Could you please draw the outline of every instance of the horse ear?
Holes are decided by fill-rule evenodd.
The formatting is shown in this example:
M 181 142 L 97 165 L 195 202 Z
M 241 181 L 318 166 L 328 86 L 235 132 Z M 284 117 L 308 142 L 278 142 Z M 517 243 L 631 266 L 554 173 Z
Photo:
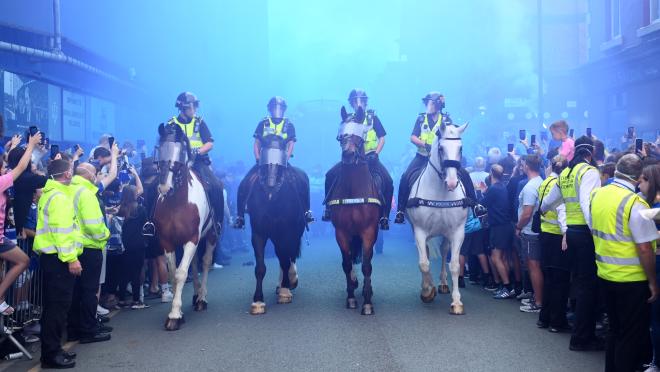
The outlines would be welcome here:
M 363 122 L 365 118 L 365 113 L 363 108 L 359 106 L 356 112 L 356 116 L 355 118 L 356 122 L 360 123 L 364 123 Z
M 462 135 L 464 131 L 465 131 L 469 124 L 469 122 L 466 122 L 465 124 L 457 128 L 458 130 L 459 135 Z
M 342 106 L 341 109 L 341 114 L 342 122 L 346 122 L 347 118 L 348 118 L 348 114 L 344 106 Z

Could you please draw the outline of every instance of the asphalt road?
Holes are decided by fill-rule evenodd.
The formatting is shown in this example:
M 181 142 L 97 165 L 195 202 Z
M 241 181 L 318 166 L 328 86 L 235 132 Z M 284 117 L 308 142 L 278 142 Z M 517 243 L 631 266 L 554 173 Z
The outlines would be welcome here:
M 405 226 L 403 238 L 394 236 L 395 232 L 386 233 L 385 253 L 375 257 L 373 279 L 375 315 L 370 317 L 360 315 L 359 310 L 345 310 L 345 283 L 339 251 L 332 235 L 325 233 L 311 238 L 298 264 L 300 284 L 294 293 L 293 303 L 281 306 L 276 303 L 275 288 L 279 269 L 275 259 L 267 259 L 268 272 L 264 284 L 268 312 L 261 316 L 248 315 L 255 282 L 252 266 L 242 266 L 243 262 L 254 260 L 250 253 L 234 255 L 231 265 L 210 273 L 208 312 L 198 313 L 191 310 L 191 284 L 186 284 L 184 296 L 185 325 L 177 332 L 164 332 L 163 323 L 170 305 L 152 301 L 150 309 L 120 311 L 109 324 L 116 327 L 110 342 L 71 346 L 78 354 L 77 370 L 90 371 L 315 371 L 603 371 L 605 355 L 601 352 L 581 353 L 568 351 L 569 335 L 553 334 L 535 327 L 536 315 L 521 313 L 516 300 L 494 300 L 480 287 L 470 285 L 462 292 L 466 316 L 449 315 L 450 295 L 439 295 L 432 304 L 423 304 L 419 298 L 421 278 L 418 268 L 416 250 Z M 37 370 L 38 353 L 34 361 L 2 362 L 0 368 L 11 371 Z M 433 268 L 435 280 L 439 274 L 439 263 L 435 262 Z

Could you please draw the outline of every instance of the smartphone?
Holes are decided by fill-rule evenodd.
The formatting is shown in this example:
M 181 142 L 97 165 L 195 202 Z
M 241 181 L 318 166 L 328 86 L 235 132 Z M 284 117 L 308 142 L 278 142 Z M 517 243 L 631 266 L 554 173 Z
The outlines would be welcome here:
M 59 149 L 59 145 L 54 144 L 50 146 L 50 158 L 53 159 L 54 159 L 56 155 L 60 152 Z
M 531 135 L 531 146 L 534 146 L 536 143 L 536 135 Z
M 637 138 L 635 144 L 635 148 L 638 153 L 642 151 L 643 145 L 643 139 L 641 138 Z
M 108 141 L 110 149 L 112 149 L 113 146 L 115 141 L 115 138 L 111 136 L 111 137 L 108 138 Z
M 592 128 L 587 128 L 586 131 L 586 135 L 589 137 L 593 136 L 592 135 Z
M 526 130 L 520 130 L 519 133 L 519 139 L 521 140 L 525 140 L 526 138 Z
M 634 136 L 634 127 L 628 127 L 627 137 L 628 139 L 632 139 Z
M 29 135 L 30 137 L 35 135 L 38 131 L 38 130 L 37 126 L 30 126 L 29 129 Z
M 508 151 L 506 152 L 512 152 L 514 149 L 514 144 L 508 144 Z
M 569 136 L 570 138 L 574 138 L 574 129 L 570 129 L 569 132 Z

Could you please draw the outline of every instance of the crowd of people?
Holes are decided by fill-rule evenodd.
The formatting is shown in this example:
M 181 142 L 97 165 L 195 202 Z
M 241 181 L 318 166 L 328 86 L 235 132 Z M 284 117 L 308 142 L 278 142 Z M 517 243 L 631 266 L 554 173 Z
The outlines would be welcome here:
M 639 143 L 630 132 L 623 149 L 607 149 L 591 132 L 574 140 L 568 124 L 562 120 L 550 125 L 551 138 L 538 141 L 523 134 L 504 151 L 494 146 L 463 162 L 458 174 L 468 196 L 477 206 L 469 209 L 461 255 L 460 287 L 464 287 L 466 267 L 470 283 L 482 285 L 496 300 L 520 299 L 520 312 L 538 314 L 537 326 L 553 333 L 571 332 L 571 351 L 607 350 L 607 371 L 629 371 L 647 365 L 650 371 L 657 370 L 660 359 L 660 325 L 655 248 L 658 233 L 652 217 L 640 212 L 660 207 L 660 160 L 657 143 Z M 41 321 L 42 368 L 69 368 L 75 366 L 75 353 L 62 350 L 61 336 L 84 343 L 110 341 L 112 329 L 107 323 L 109 310 L 124 308 L 139 310 L 150 307 L 144 299 L 157 298 L 166 303 L 173 299 L 165 258 L 149 228 L 157 192 L 158 168 L 143 144 L 117 143 L 111 135 L 103 135 L 88 153 L 78 144 L 64 151 L 47 143 L 36 127 L 24 134 L 13 136 L 3 149 L 0 182 L 0 258 L 11 265 L 0 282 L 0 314 L 11 315 L 15 310 L 6 298 L 7 291 L 37 256 L 43 277 L 43 313 Z M 411 178 L 423 167 L 434 137 L 431 129 L 438 123 L 449 125 L 452 119 L 443 113 L 444 96 L 431 92 L 422 100 L 432 110 L 418 117 L 411 137 L 417 151 L 406 171 L 394 172 L 400 181 L 398 201 L 393 198 L 393 179 L 377 157 L 384 145 L 385 130 L 373 111 L 366 110 L 370 130 L 365 145 L 371 171 L 380 176 L 387 207 L 380 218 L 380 229 L 389 230 L 389 211 L 397 210 L 395 223 L 403 223 Z M 213 201 L 214 206 L 224 206 L 224 215 L 236 227 L 243 227 L 244 205 L 229 207 L 236 193 L 247 192 L 246 186 L 238 184 L 244 174 L 255 173 L 238 163 L 213 176 L 224 183 L 223 202 Z M 296 132 L 287 121 L 268 118 L 255 130 L 255 156 L 258 160 L 261 137 L 274 133 L 285 138 L 291 153 Z M 333 185 L 332 171 L 324 178 L 320 168 L 310 173 L 312 205 L 320 205 Z M 196 97 L 184 92 L 177 100 L 181 115 L 172 119 L 172 125 L 195 124 Z M 188 137 L 197 155 L 205 155 L 212 147 L 210 133 L 203 122 Z M 226 230 L 223 237 L 231 250 L 248 251 L 244 230 Z M 366 109 L 367 93 L 354 89 L 348 99 L 354 109 Z M 229 263 L 230 255 L 218 247 L 215 256 L 216 268 Z M 287 104 L 278 97 L 267 107 L 283 116 Z M 307 222 L 314 221 L 306 199 L 304 211 Z M 199 160 L 206 173 L 210 161 Z M 329 212 L 324 210 L 322 220 L 329 220 Z M 235 220 L 230 217 L 233 209 L 238 209 Z M 609 330 L 609 339 L 601 337 Z

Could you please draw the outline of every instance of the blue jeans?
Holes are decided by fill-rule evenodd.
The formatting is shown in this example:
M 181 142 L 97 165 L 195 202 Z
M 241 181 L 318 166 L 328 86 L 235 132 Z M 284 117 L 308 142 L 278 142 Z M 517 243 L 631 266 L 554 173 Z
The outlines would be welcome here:
M 653 353 L 654 357 L 653 360 L 656 365 L 660 364 L 660 300 L 656 300 L 656 301 L 652 303 L 651 312 L 651 336 L 653 347 Z M 656 255 L 656 280 L 660 281 L 660 255 Z

